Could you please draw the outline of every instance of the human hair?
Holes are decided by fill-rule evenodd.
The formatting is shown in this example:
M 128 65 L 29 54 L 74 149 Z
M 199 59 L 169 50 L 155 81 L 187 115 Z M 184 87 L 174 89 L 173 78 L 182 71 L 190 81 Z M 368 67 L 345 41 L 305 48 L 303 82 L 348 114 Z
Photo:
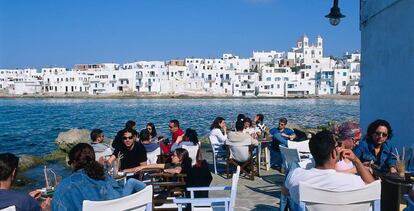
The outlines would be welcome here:
M 175 151 L 180 161 L 181 169 L 182 169 L 180 173 L 185 174 L 189 172 L 192 167 L 192 159 L 191 159 L 187 150 L 183 148 L 177 148 Z
M 187 128 L 185 132 L 185 137 L 186 137 L 192 142 L 193 142 L 194 145 L 197 145 L 199 142 L 198 138 L 198 134 L 197 134 L 196 130 L 189 128 Z
M 0 181 L 4 181 L 8 179 L 12 174 L 12 173 L 15 169 L 17 172 L 17 170 L 19 159 L 18 157 L 11 153 L 1 153 L 0 156 Z
M 361 133 L 361 129 L 358 123 L 350 121 L 345 121 L 347 122 L 344 122 L 337 127 L 335 129 L 335 133 L 341 142 L 342 141 L 352 139 L 353 139 L 356 137 L 360 137 Z
M 286 118 L 283 117 L 279 119 L 279 122 L 286 124 L 288 123 L 286 122 L 288 122 Z
M 391 126 L 388 121 L 380 119 L 377 119 L 368 126 L 367 131 L 367 137 L 368 139 L 372 139 L 372 135 L 376 132 L 376 130 L 379 126 L 383 126 L 387 128 L 388 132 L 388 138 L 386 139 L 390 140 L 393 136 L 393 132 Z
M 156 137 L 157 135 L 156 129 L 154 123 L 150 122 L 145 126 L 149 127 L 147 126 L 151 127 L 152 131 L 151 129 L 150 136 L 152 137 Z
M 136 122 L 132 120 L 128 120 L 125 125 L 125 129 L 132 129 L 136 126 Z
M 244 129 L 244 122 L 242 121 L 237 121 L 235 127 L 236 127 L 236 131 L 243 131 Z
M 90 139 L 91 137 L 92 142 L 95 142 L 98 136 L 104 133 L 103 132 L 101 129 L 93 129 L 90 134 Z
M 69 153 L 69 160 L 68 164 L 72 166 L 74 171 L 76 171 L 80 169 L 84 169 L 84 170 L 89 177 L 95 180 L 102 180 L 105 178 L 104 167 L 95 160 L 95 153 L 93 149 L 89 144 L 85 143 L 79 143 L 72 148 Z
M 134 129 L 130 129 L 128 128 L 123 130 L 123 134 L 121 135 L 124 135 L 126 133 L 130 133 L 134 136 L 138 136 L 138 132 Z
M 317 166 L 321 166 L 325 164 L 325 163 L 329 161 L 331 152 L 335 149 L 336 142 L 334 134 L 329 131 L 325 130 L 318 133 L 311 138 L 309 142 L 309 148 L 312 155 L 315 161 L 315 165 Z
M 237 121 L 244 121 L 244 118 L 247 117 L 243 114 L 238 114 L 237 119 Z
M 258 122 L 255 123 L 262 123 L 264 120 L 264 115 L 262 114 L 258 114 L 256 115 L 258 118 Z
M 179 121 L 175 119 L 171 120 L 170 119 L 170 123 L 173 123 L 175 127 L 179 128 L 180 126 Z
M 246 117 L 243 122 L 244 123 L 248 122 L 250 125 L 251 128 L 252 124 L 253 126 L 252 121 L 249 117 Z
M 144 141 L 150 141 L 150 134 L 148 130 L 146 129 L 144 129 L 140 131 L 139 137 L 139 141 L 142 143 Z
M 219 125 L 222 121 L 226 120 L 222 117 L 216 117 L 212 124 L 211 123 L 210 130 L 211 130 L 216 128 L 221 129 L 221 126 Z

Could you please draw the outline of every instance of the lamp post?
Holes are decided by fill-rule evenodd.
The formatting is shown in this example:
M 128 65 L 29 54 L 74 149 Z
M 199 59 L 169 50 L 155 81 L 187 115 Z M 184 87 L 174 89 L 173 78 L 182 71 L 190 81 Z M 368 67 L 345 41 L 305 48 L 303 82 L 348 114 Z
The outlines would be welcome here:
M 340 9 L 338 6 L 338 0 L 334 0 L 333 6 L 330 10 L 330 13 L 328 15 L 324 16 L 329 19 L 330 24 L 334 26 L 338 25 L 340 23 L 340 19 L 346 17 L 345 15 L 341 14 Z

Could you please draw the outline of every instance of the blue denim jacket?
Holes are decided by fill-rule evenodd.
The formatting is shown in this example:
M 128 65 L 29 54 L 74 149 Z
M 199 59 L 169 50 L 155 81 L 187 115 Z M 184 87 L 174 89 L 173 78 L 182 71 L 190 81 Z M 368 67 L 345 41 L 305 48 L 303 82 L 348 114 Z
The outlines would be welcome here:
M 109 200 L 118 198 L 122 197 L 122 189 L 116 181 L 112 178 L 107 176 L 104 180 L 95 180 L 87 176 L 87 175 L 83 169 L 80 169 L 67 178 L 63 179 L 59 184 L 56 190 L 55 190 L 52 202 L 52 210 L 58 210 L 56 211 L 67 210 L 82 210 L 82 206 L 83 200 L 90 200 L 94 201 Z
M 395 153 L 395 148 L 388 140 L 382 144 L 382 146 L 379 153 L 378 159 L 375 155 L 374 147 L 374 143 L 370 140 L 365 139 L 358 144 L 353 150 L 355 154 L 361 161 L 362 162 L 367 162 L 374 161 L 374 165 L 375 164 L 379 167 L 381 172 L 388 172 L 390 167 L 392 167 L 396 165 L 396 157 L 391 153 Z

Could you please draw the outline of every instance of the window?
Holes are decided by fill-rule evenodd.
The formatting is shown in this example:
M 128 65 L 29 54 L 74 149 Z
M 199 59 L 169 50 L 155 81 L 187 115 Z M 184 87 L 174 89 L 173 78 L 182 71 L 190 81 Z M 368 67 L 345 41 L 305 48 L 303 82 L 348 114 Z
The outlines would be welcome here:
M 343 76 L 345 77 L 347 75 L 346 72 L 343 72 Z
M 342 81 L 342 86 L 346 86 L 346 81 Z
M 267 81 L 271 81 L 271 77 L 267 77 L 266 80 Z

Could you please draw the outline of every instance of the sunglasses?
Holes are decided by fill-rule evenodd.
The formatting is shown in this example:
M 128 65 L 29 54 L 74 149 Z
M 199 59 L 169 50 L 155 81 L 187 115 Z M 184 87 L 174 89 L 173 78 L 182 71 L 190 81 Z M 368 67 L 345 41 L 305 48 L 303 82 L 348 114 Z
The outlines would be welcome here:
M 147 127 L 147 130 L 151 130 L 153 129 L 149 127 L 148 129 Z
M 379 132 L 375 132 L 374 135 L 376 135 L 378 137 L 388 137 L 388 134 L 387 133 Z
M 286 124 L 284 123 L 279 123 L 279 125 L 284 126 Z
M 129 136 L 127 137 L 123 137 L 123 140 L 132 140 L 133 138 L 133 136 Z

